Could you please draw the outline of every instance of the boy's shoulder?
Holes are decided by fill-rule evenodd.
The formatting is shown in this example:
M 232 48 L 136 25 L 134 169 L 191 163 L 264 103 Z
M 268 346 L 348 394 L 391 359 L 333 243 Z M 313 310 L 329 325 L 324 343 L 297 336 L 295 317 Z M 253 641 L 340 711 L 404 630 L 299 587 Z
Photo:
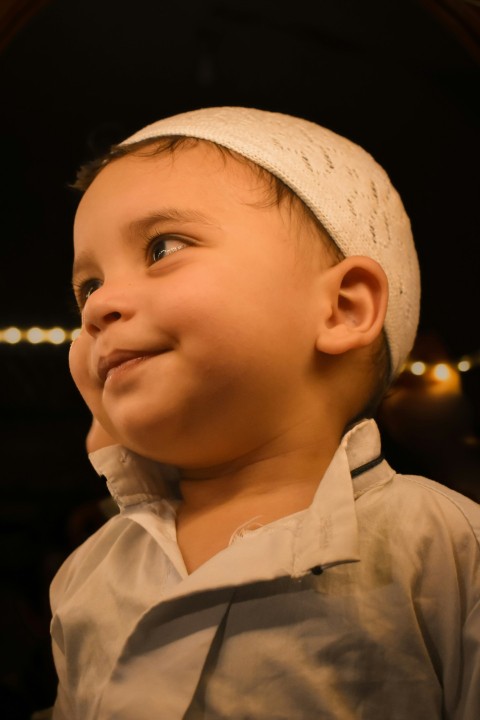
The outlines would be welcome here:
M 476 502 L 457 491 L 447 486 L 425 477 L 412 475 L 397 475 L 399 481 L 411 495 L 413 501 L 417 496 L 419 500 L 424 499 L 426 509 L 434 507 L 448 516 L 459 520 L 463 517 L 466 523 L 480 542 L 480 505 Z
M 471 535 L 480 546 L 480 504 L 452 489 L 431 479 L 421 476 L 397 473 L 383 457 L 381 436 L 375 421 L 367 420 L 357 424 L 343 437 L 342 444 L 345 448 L 352 473 L 353 489 L 357 516 L 373 514 L 388 515 L 393 525 L 414 536 L 421 530 L 443 525 L 452 533 L 456 534 L 464 532 Z
M 437 582 L 443 577 L 462 577 L 472 587 L 480 587 L 480 505 L 454 490 L 430 479 L 421 476 L 397 474 L 391 470 L 388 482 L 366 485 L 356 492 L 356 507 L 360 539 L 366 547 L 371 547 L 374 539 L 377 550 L 382 544 L 386 544 L 386 551 L 395 563 L 410 577 L 423 575 L 429 576 Z
M 437 522 L 441 524 L 445 524 L 454 531 L 470 531 L 480 546 L 480 505 L 474 501 L 449 487 L 423 476 L 395 474 L 394 479 L 395 488 L 394 493 L 394 500 L 398 505 L 399 510 L 408 509 L 410 518 L 424 517 L 426 522 Z

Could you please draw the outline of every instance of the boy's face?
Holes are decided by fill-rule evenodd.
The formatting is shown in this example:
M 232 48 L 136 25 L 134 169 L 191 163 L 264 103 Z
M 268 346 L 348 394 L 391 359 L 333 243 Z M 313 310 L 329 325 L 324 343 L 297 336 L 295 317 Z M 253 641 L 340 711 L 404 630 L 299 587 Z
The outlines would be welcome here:
M 284 208 L 260 206 L 265 190 L 251 169 L 203 144 L 168 155 L 141 157 L 131 155 L 111 163 L 101 171 L 83 197 L 77 213 L 74 232 L 75 252 L 74 283 L 82 310 L 83 330 L 71 348 L 70 363 L 74 380 L 95 417 L 121 443 L 143 455 L 171 464 L 195 467 L 217 464 L 260 450 L 310 419 L 319 398 L 315 397 L 316 359 L 316 289 L 320 253 L 312 251 L 303 259 L 298 235 L 309 231 Z

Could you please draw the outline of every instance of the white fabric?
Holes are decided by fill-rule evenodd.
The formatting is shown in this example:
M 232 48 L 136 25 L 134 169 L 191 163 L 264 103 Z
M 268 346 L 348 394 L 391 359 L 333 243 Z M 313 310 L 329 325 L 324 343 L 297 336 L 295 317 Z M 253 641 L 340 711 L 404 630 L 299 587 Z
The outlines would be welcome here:
M 375 459 L 380 451 L 379 435 L 373 420 L 356 425 L 343 439 L 308 509 L 237 537 L 232 544 L 188 576 L 176 541 L 175 500 L 161 498 L 156 466 L 116 446 L 93 453 L 92 460 L 99 474 L 108 473 L 108 485 L 120 504 L 121 513 L 109 521 L 67 560 L 52 583 L 52 638 L 60 686 L 53 720 L 251 719 L 394 720 L 477 720 L 480 716 L 480 507 L 458 494 L 423 478 L 397 476 L 385 461 L 351 480 L 351 471 Z M 319 565 L 325 569 L 319 576 L 309 571 Z
M 398 373 L 413 345 L 418 324 L 420 301 L 420 280 L 418 263 L 409 220 L 400 198 L 385 172 L 365 150 L 343 137 L 312 122 L 286 115 L 247 108 L 224 107 L 202 109 L 163 119 L 141 129 L 121 144 L 129 144 L 148 139 L 170 135 L 188 136 L 211 141 L 230 149 L 251 160 L 285 182 L 310 208 L 345 256 L 364 255 L 375 259 L 384 269 L 389 281 L 389 301 L 385 325 L 394 374 Z

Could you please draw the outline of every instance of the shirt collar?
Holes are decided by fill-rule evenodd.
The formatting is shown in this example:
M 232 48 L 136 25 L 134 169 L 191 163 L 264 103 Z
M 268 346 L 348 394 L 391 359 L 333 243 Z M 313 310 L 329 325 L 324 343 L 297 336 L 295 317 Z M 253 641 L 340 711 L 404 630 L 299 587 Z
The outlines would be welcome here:
M 357 519 L 355 505 L 356 486 L 365 482 L 364 478 L 372 474 L 372 470 L 382 463 L 380 434 L 374 420 L 366 420 L 357 424 L 345 434 L 319 485 L 311 505 L 305 512 L 297 538 L 297 565 L 294 575 L 302 575 L 315 567 L 323 568 L 346 562 L 353 562 L 360 560 Z
M 386 472 L 369 469 L 381 462 L 381 446 L 379 433 L 374 420 L 367 420 L 357 424 L 345 434 L 319 485 L 311 505 L 305 510 L 266 526 L 255 533 L 256 561 L 255 575 L 263 579 L 287 573 L 294 577 L 299 577 L 318 567 L 324 568 L 341 563 L 359 561 L 358 529 L 354 500 L 358 490 L 362 491 L 372 483 L 372 477 L 386 481 Z M 142 457 L 120 446 L 111 446 L 92 453 L 90 459 L 97 473 L 106 477 L 109 490 L 121 509 L 128 509 L 140 504 L 170 498 L 175 495 L 175 470 L 170 467 Z M 272 553 L 268 552 L 269 543 L 279 551 L 279 543 L 284 545 L 284 551 L 274 553 L 282 567 L 272 566 Z M 236 565 L 234 580 L 236 584 L 242 582 Z M 261 556 L 268 558 L 265 568 L 261 567 Z M 260 553 L 259 543 L 265 546 L 265 553 Z M 208 561 L 202 574 L 210 569 Z M 223 578 L 228 581 L 228 571 Z M 233 545 L 229 552 L 236 552 Z
M 121 509 L 144 502 L 176 497 L 176 486 L 177 472 L 175 468 L 141 456 L 119 445 L 112 445 L 89 454 L 90 461 L 98 475 L 106 477 L 108 489 Z M 365 420 L 357 424 L 345 434 L 322 482 L 323 484 L 340 450 L 343 450 L 349 471 L 354 477 L 362 473 L 362 469 L 381 457 L 381 444 L 378 429 L 373 420 Z
M 98 475 L 105 477 L 109 491 L 121 510 L 143 503 L 176 497 L 176 482 L 177 472 L 175 468 L 141 456 L 120 445 L 113 445 L 101 449 L 89 454 L 89 459 Z

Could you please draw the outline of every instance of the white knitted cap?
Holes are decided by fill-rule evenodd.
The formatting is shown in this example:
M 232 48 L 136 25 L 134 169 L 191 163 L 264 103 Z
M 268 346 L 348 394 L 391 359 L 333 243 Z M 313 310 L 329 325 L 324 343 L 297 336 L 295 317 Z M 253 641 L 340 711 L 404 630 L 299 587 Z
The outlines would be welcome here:
M 315 215 L 345 256 L 364 255 L 376 260 L 385 271 L 389 284 L 389 298 L 385 327 L 394 375 L 398 373 L 413 345 L 419 318 L 420 292 L 420 273 L 409 220 L 400 198 L 385 172 L 367 152 L 352 142 L 314 123 L 291 116 L 248 108 L 221 107 L 196 110 L 160 120 L 145 127 L 124 141 L 122 145 L 165 136 L 177 135 L 212 141 L 242 155 L 277 176 L 299 196 Z

